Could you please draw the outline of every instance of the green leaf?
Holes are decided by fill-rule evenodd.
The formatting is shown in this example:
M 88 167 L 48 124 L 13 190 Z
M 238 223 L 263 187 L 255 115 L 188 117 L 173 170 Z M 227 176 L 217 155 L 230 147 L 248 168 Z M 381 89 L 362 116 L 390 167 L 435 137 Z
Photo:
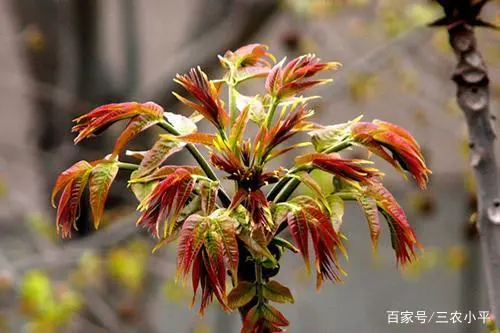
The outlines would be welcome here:
M 246 281 L 240 281 L 236 287 L 232 289 L 228 296 L 228 306 L 232 309 L 240 308 L 250 302 L 256 294 L 256 287 L 253 283 Z
M 99 227 L 104 211 L 105 202 L 112 184 L 119 170 L 118 164 L 114 161 L 103 161 L 96 166 L 95 166 L 91 172 L 89 180 L 90 203 L 93 219 L 94 226 L 96 229 Z
M 247 96 L 241 94 L 236 91 L 236 105 L 238 110 L 242 111 L 246 108 L 248 108 L 249 115 L 249 119 L 258 125 L 262 124 L 266 117 L 267 112 L 263 104 L 259 95 L 253 97 Z
M 135 182 L 130 184 L 131 189 L 135 196 L 139 202 L 143 202 L 151 193 L 153 191 L 155 187 L 158 183 L 158 181 L 152 181 L 148 182 Z M 131 179 L 137 178 L 137 170 L 133 171 L 131 175 Z
M 237 118 L 230 133 L 229 140 L 229 145 L 233 150 L 241 145 L 243 141 L 243 136 L 248 120 L 250 105 L 247 105 L 240 113 Z
M 308 133 L 311 137 L 311 140 L 314 146 L 316 151 L 321 152 L 329 148 L 338 144 L 344 140 L 349 136 L 350 130 L 352 125 L 358 122 L 363 117 L 361 116 L 345 123 L 330 126 L 326 126 L 320 129 L 312 131 Z
M 380 221 L 378 213 L 378 208 L 375 200 L 365 196 L 359 196 L 357 199 L 359 203 L 362 208 L 364 213 L 369 227 L 372 246 L 372 249 L 375 251 L 377 247 L 379 237 L 381 232 L 381 228 Z
M 291 251 L 294 253 L 299 253 L 300 251 L 299 249 L 292 244 L 286 240 L 280 237 L 275 237 L 274 239 L 273 237 L 272 243 L 282 247 Z
M 315 181 L 313 177 L 310 176 L 308 172 L 304 172 L 298 175 L 297 174 L 297 178 L 305 185 L 310 189 L 312 190 L 315 195 L 321 202 L 325 207 L 328 210 L 330 210 L 330 206 L 322 190 L 320 185 Z
M 169 112 L 164 112 L 164 116 L 169 123 L 178 131 L 180 135 L 183 135 L 193 133 L 197 131 L 197 127 L 195 123 L 193 120 L 182 115 L 177 114 Z
M 236 83 L 240 83 L 249 79 L 255 78 L 258 77 L 265 77 L 269 72 L 269 68 L 265 67 L 261 67 L 254 66 L 250 67 L 247 67 L 239 68 L 233 72 L 232 77 L 232 78 Z
M 278 263 L 273 255 L 267 247 L 267 242 L 264 237 L 262 231 L 262 227 L 260 228 L 255 228 L 251 234 L 249 230 L 244 229 L 238 234 L 238 238 L 247 246 L 251 253 L 255 256 L 259 255 L 264 257 L 264 258 L 268 259 L 272 262 L 275 267 Z
M 339 195 L 333 194 L 327 197 L 328 202 L 330 209 L 330 215 L 332 223 L 336 232 L 338 232 L 342 224 L 344 212 L 344 205 L 345 207 L 344 201 Z
M 279 303 L 294 303 L 294 299 L 289 288 L 282 285 L 278 282 L 274 280 L 270 280 L 263 288 L 262 290 L 264 298 L 271 301 Z
M 202 212 L 206 215 L 210 215 L 213 211 L 215 209 L 217 196 L 219 187 L 219 183 L 215 181 L 202 180 L 200 183 L 200 190 L 201 208 Z
M 287 326 L 289 325 L 289 321 L 285 318 L 283 314 L 274 307 L 268 304 L 265 305 L 261 307 L 261 311 L 263 318 L 276 326 Z

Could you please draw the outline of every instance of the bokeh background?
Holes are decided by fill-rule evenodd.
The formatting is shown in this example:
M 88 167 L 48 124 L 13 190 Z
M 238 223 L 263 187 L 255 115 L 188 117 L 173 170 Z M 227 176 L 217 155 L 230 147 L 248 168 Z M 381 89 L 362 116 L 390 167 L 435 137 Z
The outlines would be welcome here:
M 456 61 L 447 43 L 447 31 L 424 26 L 441 14 L 431 1 L 389 0 L 0 0 L 0 331 L 11 332 L 151 332 L 237 332 L 240 326 L 238 314 L 223 314 L 215 304 L 203 319 L 189 309 L 190 290 L 174 283 L 175 248 L 171 245 L 151 256 L 152 238 L 135 228 L 135 204 L 123 180 L 114 186 L 104 228 L 94 233 L 84 206 L 77 236 L 63 243 L 55 234 L 54 211 L 49 205 L 49 192 L 57 174 L 78 159 L 94 159 L 106 154 L 121 126 L 115 126 L 105 135 L 75 148 L 71 140 L 71 119 L 101 104 L 126 100 L 155 101 L 170 111 L 187 112 L 172 99 L 173 76 L 199 64 L 214 78 L 222 75 L 216 56 L 249 42 L 265 43 L 278 58 L 312 52 L 324 59 L 343 62 L 343 68 L 334 74 L 334 84 L 315 89 L 323 98 L 314 104 L 318 119 L 325 123 L 345 122 L 363 113 L 365 121 L 378 118 L 397 123 L 411 131 L 420 143 L 433 173 L 429 191 L 421 191 L 381 163 L 388 185 L 405 208 L 425 250 L 418 261 L 405 271 L 397 270 L 387 230 L 383 234 L 377 257 L 371 254 L 368 231 L 360 211 L 350 205 L 345 213 L 344 230 L 348 238 L 349 262 L 343 265 L 348 274 L 343 284 L 325 285 L 320 294 L 315 292 L 313 279 L 305 275 L 300 257 L 286 256 L 277 279 L 292 288 L 297 304 L 281 307 L 291 322 L 288 332 L 469 332 L 486 332 L 480 320 L 459 324 L 388 324 L 387 311 L 426 311 L 427 316 L 439 312 L 488 311 L 477 236 L 468 219 L 475 208 L 475 192 L 468 164 L 466 130 L 461 112 L 454 101 L 455 87 L 449 79 Z M 500 96 L 500 34 L 493 30 L 477 29 L 480 48 L 490 69 L 492 113 L 497 110 Z M 500 7 L 493 2 L 483 9 L 484 18 L 500 24 Z M 135 139 L 133 148 L 147 149 L 155 133 Z M 348 156 L 362 157 L 363 152 L 351 151 Z

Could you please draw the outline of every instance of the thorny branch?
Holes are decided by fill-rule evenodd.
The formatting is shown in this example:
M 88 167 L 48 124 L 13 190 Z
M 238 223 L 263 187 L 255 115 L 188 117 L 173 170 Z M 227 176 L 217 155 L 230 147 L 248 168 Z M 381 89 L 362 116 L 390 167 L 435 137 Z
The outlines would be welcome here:
M 466 20 L 454 20 L 457 13 L 445 6 L 444 0 L 442 4 L 447 15 L 449 41 L 458 61 L 452 78 L 458 88 L 456 96 L 458 104 L 464 112 L 469 132 L 469 145 L 471 152 L 471 166 L 473 167 L 477 184 L 478 204 L 478 224 L 483 258 L 486 274 L 488 293 L 491 311 L 495 318 L 500 318 L 500 194 L 498 186 L 498 168 L 495 157 L 494 144 L 496 136 L 493 126 L 494 117 L 491 113 L 489 101 L 490 97 L 489 82 L 487 68 L 479 51 L 472 24 Z

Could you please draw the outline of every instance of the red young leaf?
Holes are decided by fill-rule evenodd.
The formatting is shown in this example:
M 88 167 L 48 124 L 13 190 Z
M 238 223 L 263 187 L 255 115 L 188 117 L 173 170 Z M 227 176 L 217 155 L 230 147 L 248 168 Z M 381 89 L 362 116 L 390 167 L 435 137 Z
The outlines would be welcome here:
M 223 59 L 226 61 L 220 61 L 225 67 L 229 62 L 234 68 L 257 67 L 265 67 L 270 68 L 275 60 L 274 56 L 267 52 L 269 46 L 261 44 L 250 44 L 241 47 L 235 51 L 228 51 L 225 53 Z
M 156 237 L 161 238 L 165 238 L 171 234 L 177 225 L 177 219 L 181 210 L 184 206 L 192 193 L 194 185 L 194 181 L 189 171 L 180 167 L 174 172 L 158 183 L 158 184 L 150 195 L 140 204 L 138 209 L 143 213 L 137 222 L 137 226 L 143 224 Z M 160 231 L 163 225 L 163 232 Z
M 354 184 L 362 182 L 370 182 L 380 178 L 383 174 L 377 169 L 364 166 L 364 165 L 373 163 L 369 161 L 363 160 L 344 159 L 338 154 L 334 153 L 330 154 L 320 153 L 311 153 L 309 154 L 303 155 L 296 158 L 296 163 L 299 164 L 311 163 L 315 167 L 327 172 L 341 177 Z
M 104 210 L 104 205 L 111 186 L 119 170 L 118 164 L 113 161 L 102 161 L 95 166 L 91 172 L 89 181 L 90 203 L 93 219 L 94 226 L 96 229 L 99 227 Z
M 312 76 L 322 71 L 332 69 L 336 69 L 341 65 L 336 62 L 322 63 L 321 60 L 314 55 L 309 54 L 293 59 L 285 65 L 283 61 L 276 64 L 268 75 L 266 81 L 266 89 L 269 94 L 278 98 L 286 98 L 300 93 L 306 89 L 320 84 L 328 82 L 328 80 L 307 80 Z
M 216 232 L 220 237 L 220 241 L 223 247 L 227 265 L 232 272 L 232 276 L 237 277 L 238 264 L 239 260 L 239 253 L 236 235 L 236 231 L 233 219 L 225 216 L 213 219 L 212 223 Z
M 308 270 L 309 270 L 308 237 L 310 233 L 315 255 L 315 265 L 317 276 L 317 288 L 319 289 L 325 277 L 333 281 L 340 281 L 340 275 L 345 273 L 339 265 L 335 250 L 340 249 L 345 255 L 345 250 L 341 242 L 340 237 L 335 230 L 329 216 L 315 200 L 306 196 L 300 196 L 295 198 L 291 202 L 292 206 L 286 217 L 289 229 L 297 244 L 298 248 L 301 252 Z
M 305 213 L 300 209 L 296 209 L 296 210 L 289 212 L 286 217 L 288 223 L 288 227 L 291 233 L 294 238 L 298 248 L 302 255 L 308 272 L 310 272 L 310 267 L 308 233 L 307 218 Z
M 219 97 L 219 91 L 215 84 L 209 80 L 206 74 L 198 67 L 196 69 L 192 68 L 188 74 L 182 75 L 177 74 L 175 81 L 185 88 L 200 103 L 198 104 L 193 102 L 175 93 L 174 94 L 180 101 L 199 113 L 212 123 L 219 129 L 223 129 L 228 122 L 228 116 L 223 107 L 223 103 Z
M 236 273 L 238 262 L 238 247 L 236 237 L 236 232 L 233 220 L 224 215 L 217 215 L 215 211 L 211 216 L 205 217 L 198 215 L 192 215 L 188 217 L 184 223 L 180 236 L 177 254 L 177 266 L 178 276 L 185 278 L 191 269 L 192 273 L 193 292 L 196 294 L 198 288 L 201 284 L 202 294 L 200 313 L 203 314 L 205 308 L 212 301 L 214 294 L 225 310 L 229 310 L 226 298 L 226 266 Z M 193 303 L 196 297 L 193 296 Z
M 145 183 L 157 180 L 162 180 L 173 173 L 177 170 L 181 168 L 187 171 L 193 175 L 202 175 L 203 173 L 199 167 L 187 165 L 164 165 L 152 172 L 145 176 L 141 177 L 137 177 L 137 171 L 133 172 L 130 179 L 128 184 Z
M 160 138 L 146 154 L 140 163 L 139 168 L 135 177 L 139 178 L 143 177 L 154 170 L 158 167 L 167 159 L 172 155 L 181 150 L 183 146 L 182 143 L 165 138 Z
M 274 307 L 268 304 L 258 304 L 250 309 L 246 316 L 244 320 L 242 329 L 240 333 L 256 333 L 279 332 L 283 332 L 285 327 L 289 325 L 289 321 L 285 318 L 283 314 Z
M 213 146 L 213 142 L 215 139 L 215 135 L 211 134 L 203 133 L 189 133 L 191 134 L 179 135 L 181 136 L 176 136 L 175 139 L 182 142 L 198 144 L 202 144 L 208 147 Z
M 377 203 L 371 198 L 364 196 L 357 196 L 357 200 L 362 208 L 366 218 L 368 224 L 372 246 L 373 251 L 376 251 L 379 237 L 381 232 L 380 220 L 379 220 Z
M 58 177 L 55 185 L 52 192 L 51 199 L 52 206 L 55 208 L 56 206 L 54 201 L 57 194 L 59 192 L 68 185 L 71 181 L 85 173 L 90 171 L 92 169 L 92 165 L 86 161 L 83 160 L 76 163 L 72 166 L 66 170 L 61 173 Z
M 313 114 L 311 110 L 306 109 L 305 104 L 301 104 L 290 112 L 284 113 L 283 112 L 277 122 L 268 130 L 266 126 L 262 125 L 259 132 L 256 136 L 255 142 L 256 152 L 256 156 L 261 156 L 264 161 L 269 160 L 269 156 L 276 147 L 281 143 L 289 139 L 297 133 L 311 129 L 310 123 L 305 121 L 308 118 Z
M 131 119 L 126 127 L 116 141 L 115 145 L 112 152 L 112 157 L 117 156 L 126 145 L 131 140 L 135 137 L 140 133 L 154 125 L 158 123 L 161 118 L 152 115 L 144 114 L 139 114 Z
M 141 103 L 133 102 L 128 102 L 124 103 L 114 103 L 101 106 L 74 120 L 76 124 L 72 129 L 73 132 L 77 132 L 78 134 L 74 141 L 77 143 L 84 139 L 97 134 L 117 121 L 134 117 L 138 115 L 142 115 L 149 120 L 155 119 L 159 121 L 163 118 L 163 108 L 160 106 L 152 102 Z
M 366 186 L 365 195 L 372 198 L 376 203 L 379 209 L 386 219 L 389 225 L 391 233 L 391 239 L 396 255 L 398 263 L 403 266 L 412 261 L 415 257 L 415 253 L 414 246 L 420 247 L 415 234 L 409 223 L 403 210 L 389 191 L 380 183 L 371 183 Z
M 204 217 L 197 215 L 191 215 L 185 220 L 181 231 L 177 249 L 177 277 L 182 276 L 187 276 L 191 267 L 203 244 L 205 232 L 209 224 L 203 223 Z
M 261 315 L 257 305 L 256 305 L 249 310 L 244 319 L 242 328 L 241 333 L 262 333 L 262 323 L 258 323 Z
M 242 163 L 240 159 L 228 148 L 224 148 L 221 155 L 211 152 L 209 157 L 211 162 L 217 169 L 222 170 L 233 176 L 236 181 L 236 177 L 243 175 L 245 172 L 245 168 Z
M 64 177 L 56 182 L 56 186 L 64 187 L 63 191 L 60 198 L 57 206 L 56 223 L 58 233 L 62 230 L 62 237 L 67 238 L 71 236 L 71 230 L 72 228 L 76 230 L 76 223 L 79 213 L 81 197 L 88 181 L 89 176 L 92 170 L 92 166 L 88 162 L 80 161 L 72 167 L 64 172 L 60 177 Z M 75 174 L 73 172 L 78 169 L 80 171 Z M 56 195 L 58 190 L 56 192 L 52 195 Z
M 205 237 L 205 241 L 202 250 L 204 268 L 212 285 L 211 287 L 216 297 L 224 310 L 229 311 L 229 307 L 227 306 L 226 291 L 226 271 L 224 263 L 224 249 L 221 236 L 215 232 L 208 231 Z M 211 297 L 202 297 L 200 308 L 200 313 L 202 314 L 207 305 L 211 302 Z M 196 293 L 196 289 L 192 292 Z M 202 284 L 202 290 L 203 288 L 203 282 Z
M 377 120 L 375 120 L 371 123 L 365 122 L 358 122 L 352 126 L 351 135 L 354 141 L 364 146 L 369 150 L 387 161 L 397 169 L 401 171 L 405 170 L 410 173 L 422 189 L 426 188 L 429 176 L 431 172 L 426 165 L 420 147 L 414 138 L 404 129 L 394 124 Z
M 272 65 L 275 61 L 275 59 L 273 55 L 267 52 L 268 47 L 266 45 L 258 44 L 251 44 L 242 47 L 235 51 L 227 51 L 223 57 L 219 57 L 223 66 L 231 70 L 225 77 L 226 80 L 230 79 L 235 84 L 242 82 L 249 79 L 260 77 L 265 77 L 269 72 Z

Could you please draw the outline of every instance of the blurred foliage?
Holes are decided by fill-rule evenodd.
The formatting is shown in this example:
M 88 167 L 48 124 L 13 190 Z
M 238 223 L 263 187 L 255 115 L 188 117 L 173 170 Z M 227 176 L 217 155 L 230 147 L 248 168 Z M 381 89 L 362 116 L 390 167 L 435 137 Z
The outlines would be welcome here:
M 78 266 L 70 275 L 70 279 L 72 283 L 79 287 L 88 286 L 98 287 L 102 284 L 104 275 L 103 263 L 103 259 L 98 253 L 88 250 L 82 254 Z
M 29 228 L 35 232 L 39 235 L 41 235 L 46 238 L 53 242 L 56 242 L 57 236 L 56 228 L 54 228 L 52 221 L 48 217 L 43 214 L 38 212 L 33 212 L 35 213 L 30 213 L 26 214 L 25 218 L 25 222 Z
M 427 216 L 432 214 L 436 211 L 437 200 L 427 192 L 414 191 L 409 194 L 410 207 L 411 207 L 413 213 L 418 215 Z
M 419 278 L 426 272 L 432 269 L 438 265 L 440 258 L 440 252 L 441 252 L 438 248 L 432 247 L 426 247 L 425 251 L 422 252 L 420 256 L 403 271 L 404 277 L 410 280 L 415 280 Z
M 463 247 L 459 245 L 455 245 L 448 249 L 446 255 L 446 263 L 447 267 L 455 271 L 459 271 L 468 261 L 469 260 L 469 256 L 467 250 Z
M 167 279 L 164 283 L 162 289 L 166 300 L 176 303 L 180 303 L 184 304 L 188 300 L 191 298 L 190 291 L 181 284 L 175 282 L 175 279 Z
M 136 240 L 123 247 L 118 247 L 109 251 L 106 258 L 106 263 L 108 274 L 132 292 L 136 293 L 141 291 L 146 271 L 146 266 L 148 259 L 150 246 L 144 241 Z
M 348 79 L 349 92 L 352 99 L 357 102 L 366 102 L 373 99 L 375 97 L 380 93 L 380 85 L 377 76 L 373 74 L 369 73 L 356 73 L 358 74 L 351 75 Z
M 412 280 L 416 280 L 432 269 L 439 267 L 444 267 L 452 271 L 457 272 L 463 269 L 463 267 L 469 262 L 469 253 L 465 247 L 461 245 L 454 245 L 448 248 L 432 247 L 426 247 L 425 249 L 416 261 L 411 264 L 403 271 L 405 278 Z
M 0 198 L 4 197 L 7 193 L 7 184 L 1 174 L 0 176 Z
M 35 333 L 56 333 L 60 328 L 69 324 L 73 315 L 80 310 L 83 305 L 83 300 L 79 294 L 61 285 L 55 286 L 49 277 L 41 271 L 34 270 L 27 273 L 23 278 L 21 282 L 20 293 L 20 312 L 28 318 L 27 331 Z

